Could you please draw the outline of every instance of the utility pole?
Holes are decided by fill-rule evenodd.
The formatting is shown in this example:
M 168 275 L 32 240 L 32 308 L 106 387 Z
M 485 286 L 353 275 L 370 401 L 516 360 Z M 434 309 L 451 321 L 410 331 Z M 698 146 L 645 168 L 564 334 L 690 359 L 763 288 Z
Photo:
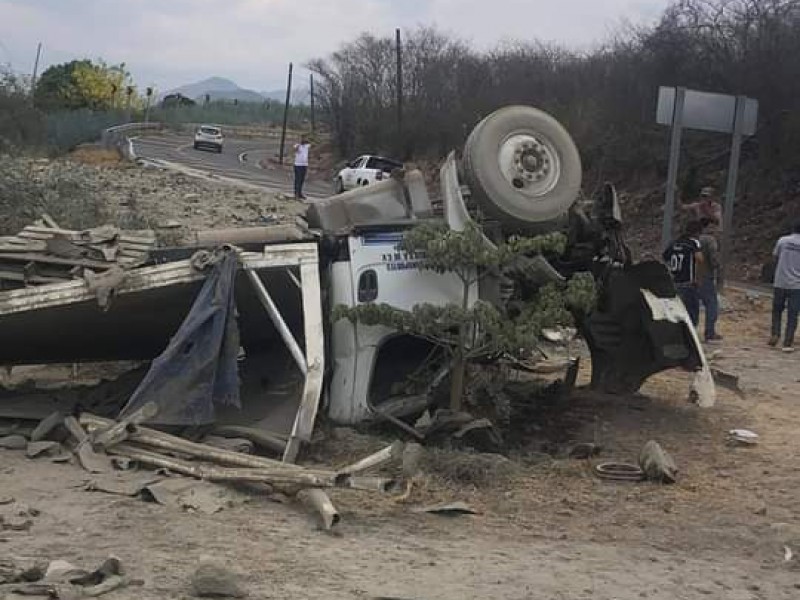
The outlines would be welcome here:
M 403 97 L 403 91 L 402 52 L 401 31 L 398 27 L 396 30 L 396 68 L 397 120 L 398 143 L 402 144 Z
M 288 79 L 285 104 L 284 110 L 282 130 L 280 147 L 279 158 L 279 164 L 283 166 L 285 143 L 286 133 L 291 94 L 292 76 L 293 67 L 292 63 L 289 63 Z
M 313 73 L 310 76 L 310 99 L 311 121 L 311 125 L 312 135 L 316 130 L 315 107 L 314 81 Z
M 34 90 L 35 92 L 36 81 L 38 74 L 38 70 L 40 59 L 42 47 L 42 43 L 39 41 L 37 48 L 36 56 L 34 64 L 32 76 L 31 81 L 31 93 L 33 96 Z
M 144 118 L 144 122 L 147 123 L 149 122 L 149 116 L 152 96 L 153 96 L 153 87 L 146 87 L 146 104 Z

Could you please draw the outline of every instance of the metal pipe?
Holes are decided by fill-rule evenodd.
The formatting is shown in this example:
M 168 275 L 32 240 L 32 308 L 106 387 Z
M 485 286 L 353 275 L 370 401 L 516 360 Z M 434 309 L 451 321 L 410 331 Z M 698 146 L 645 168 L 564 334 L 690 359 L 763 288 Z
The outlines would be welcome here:
M 262 281 L 256 272 L 249 269 L 244 269 L 253 286 L 259 299 L 266 310 L 288 348 L 303 375 L 306 375 L 308 368 L 304 354 L 268 292 Z
M 738 171 L 740 158 L 744 124 L 744 112 L 747 98 L 743 96 L 737 96 L 736 103 L 734 125 L 732 135 L 732 143 L 727 176 L 724 208 L 722 212 L 721 268 L 718 274 L 718 290 L 723 291 L 727 277 L 732 246 L 733 218 Z
M 286 268 L 285 271 L 297 288 L 302 290 L 302 285 L 300 281 L 294 274 L 291 270 L 290 268 Z

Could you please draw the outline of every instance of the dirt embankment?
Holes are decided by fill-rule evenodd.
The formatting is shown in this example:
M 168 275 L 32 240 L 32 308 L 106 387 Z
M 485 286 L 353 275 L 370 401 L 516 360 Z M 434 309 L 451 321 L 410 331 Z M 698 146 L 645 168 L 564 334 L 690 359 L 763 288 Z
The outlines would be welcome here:
M 79 229 L 110 223 L 125 229 L 154 229 L 163 245 L 170 245 L 188 238 L 192 230 L 274 224 L 293 221 L 296 215 L 304 214 L 305 206 L 278 193 L 241 188 L 224 183 L 194 178 L 186 175 L 156 168 L 145 168 L 121 162 L 108 152 L 94 148 L 82 148 L 66 158 L 54 160 L 6 157 L 0 170 L 0 185 L 10 190 L 1 200 L 5 218 L 0 228 L 0 234 L 14 234 L 46 212 L 63 227 Z

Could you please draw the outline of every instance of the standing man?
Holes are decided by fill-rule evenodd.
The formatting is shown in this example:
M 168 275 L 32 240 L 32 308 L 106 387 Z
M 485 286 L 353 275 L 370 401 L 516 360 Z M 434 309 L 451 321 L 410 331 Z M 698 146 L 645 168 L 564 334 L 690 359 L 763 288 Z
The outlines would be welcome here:
M 669 245 L 663 254 L 663 258 L 671 274 L 679 296 L 684 304 L 693 324 L 697 326 L 699 321 L 700 299 L 698 291 L 699 285 L 699 272 L 703 264 L 703 255 L 699 237 L 702 231 L 701 221 L 693 220 L 688 223 L 682 235 Z
M 722 225 L 722 207 L 716 196 L 716 191 L 714 187 L 706 186 L 701 189 L 699 199 L 694 202 L 686 204 L 681 204 L 681 209 L 687 212 L 692 220 L 700 221 L 707 218 L 721 233 Z
M 717 286 L 717 280 L 720 266 L 719 253 L 719 244 L 715 234 L 718 229 L 711 220 L 705 218 L 701 220 L 703 231 L 699 238 L 703 260 L 700 272 L 698 292 L 700 301 L 705 310 L 704 342 L 722 342 L 722 337 L 716 331 L 716 324 L 719 312 L 719 302 Z
M 294 145 L 295 156 L 294 161 L 294 198 L 302 200 L 306 199 L 303 193 L 303 185 L 306 177 L 309 161 L 309 155 L 310 145 L 306 136 L 302 134 L 300 143 Z
M 774 282 L 772 321 L 772 328 L 769 346 L 775 346 L 780 341 L 782 312 L 787 308 L 787 321 L 783 344 L 783 352 L 794 352 L 794 338 L 798 322 L 798 314 L 800 310 L 800 220 L 795 222 L 791 234 L 780 238 L 774 247 L 773 255 L 777 260 Z

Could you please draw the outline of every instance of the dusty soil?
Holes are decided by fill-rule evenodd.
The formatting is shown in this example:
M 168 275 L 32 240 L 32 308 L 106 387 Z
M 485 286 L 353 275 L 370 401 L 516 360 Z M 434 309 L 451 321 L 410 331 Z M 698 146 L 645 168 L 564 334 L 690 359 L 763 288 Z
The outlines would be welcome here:
M 387 598 L 452 600 L 470 598 L 549 599 L 792 599 L 800 597 L 800 522 L 797 511 L 800 477 L 797 402 L 800 398 L 798 355 L 786 355 L 765 347 L 769 301 L 732 293 L 720 327 L 726 341 L 714 349 L 716 365 L 740 376 L 743 395 L 719 389 L 718 406 L 703 411 L 685 403 L 689 380 L 684 373 L 669 373 L 656 377 L 635 397 L 600 397 L 581 389 L 560 409 L 543 416 L 541 433 L 532 440 L 529 453 L 514 455 L 515 468 L 498 470 L 471 482 L 427 465 L 407 501 L 343 491 L 331 494 L 344 519 L 335 535 L 319 531 L 301 507 L 251 493 L 223 512 L 212 515 L 183 512 L 136 499 L 83 491 L 88 475 L 75 466 L 26 459 L 21 452 L 0 450 L 0 496 L 12 496 L 16 503 L 0 507 L 2 515 L 23 504 L 40 510 L 28 531 L 0 531 L 0 556 L 66 560 L 89 567 L 111 554 L 119 556 L 132 576 L 146 580 L 143 587 L 114 592 L 109 598 L 157 598 L 189 596 L 189 578 L 201 555 L 211 555 L 241 571 L 241 580 L 253 598 Z M 674 486 L 603 482 L 593 477 L 589 461 L 568 459 L 560 449 L 547 461 L 533 451 L 555 439 L 566 449 L 571 442 L 594 441 L 605 448 L 598 460 L 634 460 L 645 440 L 656 439 L 674 456 L 682 472 Z M 381 439 L 328 430 L 327 437 L 308 452 L 305 460 L 341 464 L 367 449 L 352 444 L 380 445 Z M 413 513 L 413 507 L 453 500 L 466 501 L 481 514 L 451 518 Z M 724 442 L 727 430 L 741 426 L 759 432 L 762 441 L 755 447 L 731 447 Z
M 153 168 L 144 168 L 118 161 L 114 155 L 96 146 L 83 146 L 64 159 L 55 160 L 14 158 L 16 170 L 24 173 L 42 189 L 43 199 L 34 206 L 19 207 L 22 214 L 15 222 L 0 224 L 0 231 L 14 233 L 25 224 L 40 216 L 42 211 L 49 212 L 64 227 L 83 228 L 109 223 L 128 229 L 154 229 L 162 245 L 171 245 L 190 238 L 192 230 L 277 224 L 291 221 L 306 210 L 305 206 L 279 193 L 239 187 L 219 181 L 194 178 L 180 173 Z M 56 185 L 66 176 L 70 177 L 71 187 Z

